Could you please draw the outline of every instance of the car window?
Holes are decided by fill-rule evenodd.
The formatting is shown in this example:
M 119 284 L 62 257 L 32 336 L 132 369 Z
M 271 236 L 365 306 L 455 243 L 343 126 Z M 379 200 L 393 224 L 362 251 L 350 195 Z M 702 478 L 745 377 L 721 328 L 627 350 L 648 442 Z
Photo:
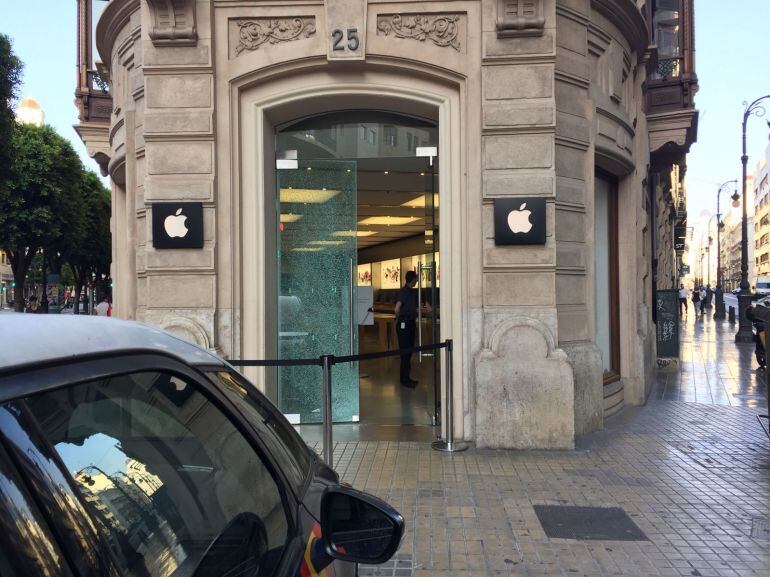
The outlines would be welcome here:
M 222 386 L 225 392 L 255 428 L 258 434 L 289 479 L 299 494 L 309 474 L 311 456 L 308 448 L 300 436 L 285 419 L 255 387 L 236 373 L 229 371 L 208 372 L 209 377 Z
M 207 399 L 195 382 L 165 372 L 144 372 L 76 385 L 27 398 L 26 402 L 44 434 L 66 465 L 97 527 L 105 533 L 117 563 L 126 577 L 203 577 L 234 574 L 274 575 L 289 535 L 287 515 L 280 489 L 259 455 L 226 416 Z
M 0 530 L 0 577 L 33 577 L 54 575 L 66 577 L 71 575 L 66 562 L 40 511 L 29 494 L 21 477 L 12 465 L 10 459 L 0 443 Z

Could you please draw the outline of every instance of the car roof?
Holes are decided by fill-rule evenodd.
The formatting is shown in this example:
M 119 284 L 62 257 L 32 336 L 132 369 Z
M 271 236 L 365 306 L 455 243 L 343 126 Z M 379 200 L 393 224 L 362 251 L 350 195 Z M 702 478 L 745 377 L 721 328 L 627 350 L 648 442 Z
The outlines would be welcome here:
M 203 349 L 162 330 L 136 322 L 120 320 L 112 317 L 77 315 L 2 313 L 0 317 L 0 373 L 16 367 L 55 362 L 67 362 L 84 358 L 109 354 L 143 353 L 154 352 L 171 356 L 193 365 L 225 365 L 223 360 Z

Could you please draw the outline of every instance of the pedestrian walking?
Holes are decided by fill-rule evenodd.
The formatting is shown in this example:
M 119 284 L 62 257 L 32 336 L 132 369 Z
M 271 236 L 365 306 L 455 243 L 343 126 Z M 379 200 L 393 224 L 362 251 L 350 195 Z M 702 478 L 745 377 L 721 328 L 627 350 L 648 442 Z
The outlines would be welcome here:
M 106 294 L 102 299 L 100 303 L 94 308 L 93 314 L 97 316 L 111 316 L 112 307 Z
M 28 300 L 28 303 L 25 312 L 35 314 L 41 314 L 42 310 L 39 303 L 37 298 L 35 295 L 31 295 Z
M 701 290 L 696 286 L 692 293 L 692 297 L 691 298 L 693 302 L 694 313 L 697 319 L 698 313 L 702 312 L 701 308 Z
M 409 349 L 414 348 L 416 327 L 418 300 L 417 292 L 414 287 L 417 283 L 417 272 L 409 270 L 405 276 L 405 284 L 399 291 L 395 307 L 396 325 L 396 332 L 400 349 Z M 415 388 L 418 382 L 410 377 L 412 352 L 400 356 L 400 385 L 410 388 Z M 426 303 L 426 310 L 431 311 L 430 303 Z
M 683 308 L 685 317 L 688 313 L 688 305 L 689 291 L 682 282 L 679 290 L 680 314 L 680 318 L 682 315 L 682 310 Z

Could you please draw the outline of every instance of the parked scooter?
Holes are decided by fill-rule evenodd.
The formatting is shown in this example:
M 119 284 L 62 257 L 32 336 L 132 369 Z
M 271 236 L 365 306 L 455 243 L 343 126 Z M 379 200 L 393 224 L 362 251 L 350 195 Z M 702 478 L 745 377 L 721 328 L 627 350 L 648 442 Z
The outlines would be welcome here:
M 766 340 L 765 323 L 754 314 L 755 307 L 753 306 L 746 309 L 746 316 L 752 323 L 755 347 L 755 356 L 760 368 L 766 371 L 766 351 L 765 346 Z

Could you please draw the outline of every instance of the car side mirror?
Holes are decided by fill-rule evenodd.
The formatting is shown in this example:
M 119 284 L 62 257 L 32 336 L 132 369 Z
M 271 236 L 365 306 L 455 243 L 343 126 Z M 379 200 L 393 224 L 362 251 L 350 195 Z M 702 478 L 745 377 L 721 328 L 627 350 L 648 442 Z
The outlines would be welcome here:
M 333 558 L 349 562 L 372 564 L 384 563 L 394 555 L 400 543 L 404 530 L 404 519 L 398 512 L 382 500 L 351 488 L 343 487 L 333 487 L 326 490 L 323 496 L 321 506 L 321 528 L 327 554 Z

